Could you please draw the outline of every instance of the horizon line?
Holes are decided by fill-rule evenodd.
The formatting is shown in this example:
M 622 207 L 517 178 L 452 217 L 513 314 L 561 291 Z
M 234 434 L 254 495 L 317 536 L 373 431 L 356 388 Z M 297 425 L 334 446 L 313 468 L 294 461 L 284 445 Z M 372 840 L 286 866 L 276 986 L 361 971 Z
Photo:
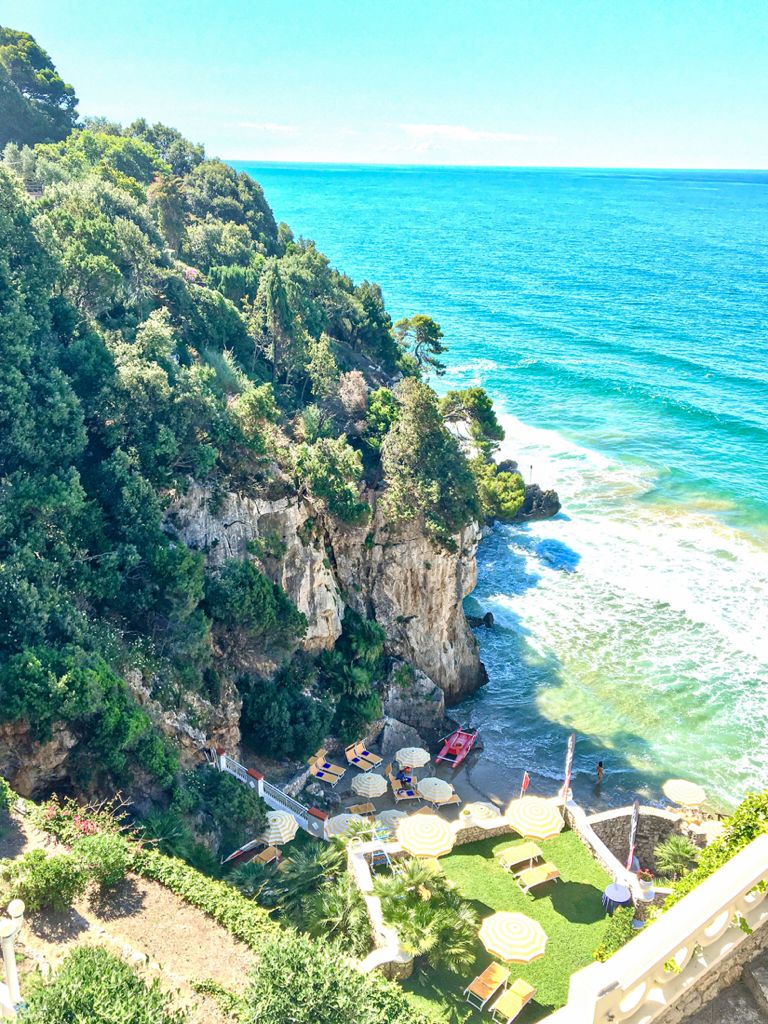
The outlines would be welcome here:
M 746 167 L 724 166 L 711 167 L 683 166 L 675 167 L 656 165 L 639 166 L 635 165 L 552 164 L 480 164 L 458 163 L 404 163 L 377 161 L 292 160 L 288 159 L 267 159 L 236 157 L 219 157 L 225 163 L 238 163 L 257 164 L 263 166 L 286 166 L 369 167 L 435 170 L 446 169 L 479 170 L 559 170 L 616 171 L 713 172 L 733 172 L 768 174 L 768 167 Z

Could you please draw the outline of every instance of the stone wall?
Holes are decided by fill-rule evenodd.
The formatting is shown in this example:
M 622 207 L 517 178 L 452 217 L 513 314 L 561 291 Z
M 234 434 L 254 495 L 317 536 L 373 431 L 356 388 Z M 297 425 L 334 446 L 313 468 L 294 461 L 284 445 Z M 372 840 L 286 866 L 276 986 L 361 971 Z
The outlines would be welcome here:
M 677 1000 L 654 1024 L 679 1024 L 713 999 L 722 991 L 739 980 L 746 965 L 759 954 L 768 949 L 768 925 L 764 925 L 712 967 L 701 981 L 684 992 Z M 740 1024 L 736 1020 L 730 1024 Z
M 656 866 L 653 852 L 655 847 L 666 840 L 670 835 L 681 831 L 681 819 L 678 814 L 650 807 L 640 807 L 636 844 L 636 856 L 641 866 L 655 872 Z M 593 831 L 608 848 L 621 864 L 626 864 L 629 850 L 629 836 L 632 807 L 626 807 L 589 816 L 587 820 Z

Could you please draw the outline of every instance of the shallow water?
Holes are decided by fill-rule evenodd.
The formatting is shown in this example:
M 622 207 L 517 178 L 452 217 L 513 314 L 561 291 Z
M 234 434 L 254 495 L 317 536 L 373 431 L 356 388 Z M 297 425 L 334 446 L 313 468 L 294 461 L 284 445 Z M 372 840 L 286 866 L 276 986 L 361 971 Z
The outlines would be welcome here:
M 540 791 L 557 788 L 568 731 L 578 731 L 575 791 L 593 806 L 622 801 L 638 792 L 655 802 L 663 780 L 673 774 L 704 783 L 715 805 L 730 806 L 750 787 L 768 785 L 768 389 L 767 322 L 768 174 L 730 172 L 634 172 L 249 166 L 280 218 L 311 238 L 347 273 L 381 282 L 392 317 L 427 311 L 442 323 L 450 348 L 448 373 L 438 387 L 483 384 L 502 408 L 507 437 L 501 454 L 516 458 L 525 476 L 558 490 L 565 507 L 557 519 L 522 527 L 496 527 L 480 549 L 480 582 L 467 607 L 494 611 L 496 627 L 477 631 L 491 683 L 457 712 L 480 727 L 486 749 L 480 766 L 496 765 L 511 790 L 526 768 Z M 594 766 L 600 757 L 607 763 L 602 791 L 593 789 Z

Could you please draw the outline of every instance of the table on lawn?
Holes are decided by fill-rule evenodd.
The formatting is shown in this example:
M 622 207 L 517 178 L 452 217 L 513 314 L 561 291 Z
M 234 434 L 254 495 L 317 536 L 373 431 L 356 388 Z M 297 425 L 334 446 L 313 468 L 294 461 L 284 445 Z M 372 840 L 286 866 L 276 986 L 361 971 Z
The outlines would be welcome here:
M 602 898 L 602 904 L 606 912 L 611 916 L 617 908 L 632 905 L 631 893 L 628 887 L 619 883 L 615 882 L 605 888 Z

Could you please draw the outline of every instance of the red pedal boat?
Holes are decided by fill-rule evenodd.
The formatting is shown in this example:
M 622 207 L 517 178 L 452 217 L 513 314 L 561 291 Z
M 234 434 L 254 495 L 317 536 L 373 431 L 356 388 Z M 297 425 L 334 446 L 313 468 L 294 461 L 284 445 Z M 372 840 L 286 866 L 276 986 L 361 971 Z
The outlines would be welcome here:
M 470 731 L 460 728 L 443 739 L 442 749 L 435 759 L 435 763 L 445 761 L 457 767 L 467 756 L 478 737 L 478 730 Z

